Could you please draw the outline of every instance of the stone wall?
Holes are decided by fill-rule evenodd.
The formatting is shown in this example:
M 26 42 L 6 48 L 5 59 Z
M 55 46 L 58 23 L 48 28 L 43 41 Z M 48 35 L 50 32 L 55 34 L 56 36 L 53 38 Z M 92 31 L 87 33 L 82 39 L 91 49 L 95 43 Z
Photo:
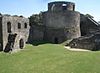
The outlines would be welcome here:
M 92 34 L 99 30 L 100 30 L 97 24 L 96 25 L 96 21 L 94 24 L 94 21 L 92 21 L 86 16 L 82 14 L 81 14 L 80 18 L 81 16 L 80 20 L 82 20 L 80 22 L 81 34 L 83 36 L 90 34 Z
M 65 11 L 63 10 L 74 11 L 75 9 L 75 4 L 71 2 L 61 1 L 56 1 L 58 2 L 54 2 L 48 3 L 48 11 Z
M 7 38 L 11 35 L 12 35 L 12 38 L 15 33 L 16 35 L 15 39 L 13 39 L 14 44 L 13 45 L 13 51 L 15 49 L 19 49 L 20 47 L 20 43 L 19 43 L 22 38 L 23 42 L 23 46 L 24 48 L 25 44 L 27 41 L 29 34 L 29 20 L 27 18 L 15 16 L 8 16 L 4 15 L 3 17 L 2 15 L 2 25 L 3 31 L 2 29 L 3 33 L 3 49 L 4 51 L 6 47 L 9 41 L 7 41 L 11 38 Z
M 44 35 L 44 27 L 40 25 L 33 25 L 35 24 L 31 25 L 30 30 L 28 41 L 28 43 L 33 43 L 35 41 L 43 41 Z
M 0 15 L 0 51 L 4 50 L 3 49 L 3 42 L 2 31 L 2 15 Z
M 63 12 L 58 12 L 46 11 L 48 12 L 44 12 L 43 15 L 44 25 L 47 27 L 59 28 L 72 27 L 76 27 L 80 28 L 80 13 L 79 12 L 71 11 L 63 11 L 65 12 L 61 11 Z
M 99 50 L 100 50 L 100 33 L 98 31 L 97 33 L 86 36 L 83 36 L 72 40 L 68 45 L 72 48 L 86 49 L 91 50 L 96 50 L 94 51 Z
M 28 43 L 33 43 L 35 41 L 42 41 L 44 36 L 44 31 L 45 27 L 42 22 L 43 22 L 42 19 L 42 14 L 41 13 L 39 14 L 33 14 L 33 15 L 29 17 L 30 25 L 30 29 L 29 34 Z
M 67 40 L 66 35 L 66 33 L 64 33 L 64 29 L 60 29 L 50 28 L 46 28 L 44 35 L 44 40 L 47 41 L 51 42 L 52 43 L 57 43 L 55 44 L 60 43 L 61 43 L 66 40 Z

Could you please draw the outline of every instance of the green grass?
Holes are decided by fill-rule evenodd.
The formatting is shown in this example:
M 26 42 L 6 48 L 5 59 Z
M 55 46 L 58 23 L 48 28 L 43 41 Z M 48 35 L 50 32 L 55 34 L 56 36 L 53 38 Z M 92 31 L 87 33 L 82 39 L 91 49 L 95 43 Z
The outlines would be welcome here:
M 8 54 L 10 53 L 5 53 L 1 52 L 0 55 L 0 73 L 100 73 L 100 52 L 77 52 L 69 51 L 62 46 L 63 45 L 59 45 L 53 44 L 55 45 L 49 44 L 44 44 L 37 46 L 27 45 L 26 48 L 16 53 Z

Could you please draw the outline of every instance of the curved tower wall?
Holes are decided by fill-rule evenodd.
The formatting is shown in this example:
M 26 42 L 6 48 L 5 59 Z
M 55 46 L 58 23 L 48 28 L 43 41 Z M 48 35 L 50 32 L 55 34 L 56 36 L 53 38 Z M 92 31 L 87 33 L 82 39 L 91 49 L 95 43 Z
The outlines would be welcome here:
M 70 2 L 52 2 L 48 4 L 48 11 L 43 13 L 43 21 L 46 28 L 44 37 L 45 37 L 44 39 L 48 40 L 55 43 L 56 39 L 58 42 L 58 43 L 63 42 L 67 40 L 75 38 L 80 37 L 81 33 L 80 35 L 80 13 L 75 11 L 74 12 L 75 6 L 75 4 Z M 64 5 L 65 7 L 62 6 Z

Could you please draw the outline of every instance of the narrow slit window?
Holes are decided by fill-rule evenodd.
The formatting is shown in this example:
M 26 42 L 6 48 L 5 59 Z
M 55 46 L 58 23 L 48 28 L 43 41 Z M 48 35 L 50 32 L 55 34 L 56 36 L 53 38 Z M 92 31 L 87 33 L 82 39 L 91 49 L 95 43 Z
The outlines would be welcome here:
M 24 26 L 24 28 L 27 28 L 27 23 L 25 23 Z
M 21 29 L 21 25 L 22 24 L 18 23 L 18 29 Z
M 10 33 L 11 33 L 11 22 L 7 22 L 7 32 Z

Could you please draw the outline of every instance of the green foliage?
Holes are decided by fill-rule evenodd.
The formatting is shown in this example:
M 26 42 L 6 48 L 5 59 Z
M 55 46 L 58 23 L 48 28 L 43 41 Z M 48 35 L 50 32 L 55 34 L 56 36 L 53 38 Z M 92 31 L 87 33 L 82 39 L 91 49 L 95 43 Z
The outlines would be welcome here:
M 27 44 L 26 48 L 16 53 L 9 54 L 5 53 L 0 53 L 0 73 L 100 73 L 100 57 L 99 59 L 100 52 L 78 52 L 68 51 L 68 50 L 63 47 L 65 46 L 53 44 L 46 44 L 42 45 L 44 44 L 36 46 L 28 45 Z
M 33 14 L 32 17 L 31 15 L 29 19 L 30 21 L 30 25 L 42 25 L 42 13 L 38 14 Z

